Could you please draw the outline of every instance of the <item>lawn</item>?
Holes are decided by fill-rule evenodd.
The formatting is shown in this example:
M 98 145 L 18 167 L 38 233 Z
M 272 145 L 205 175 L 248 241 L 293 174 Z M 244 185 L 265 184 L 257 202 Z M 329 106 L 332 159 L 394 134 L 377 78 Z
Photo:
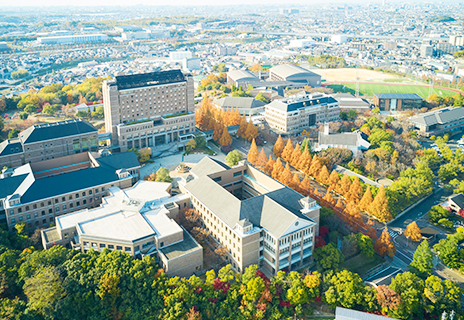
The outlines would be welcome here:
M 345 268 L 350 271 L 357 273 L 361 276 L 368 271 L 377 265 L 383 262 L 382 258 L 374 254 L 375 255 L 371 258 L 366 258 L 363 254 L 359 254 L 347 260 L 342 263 L 341 268 Z
M 429 96 L 429 87 L 413 86 L 409 86 L 400 84 L 396 85 L 388 84 L 375 84 L 359 83 L 359 92 L 361 96 L 366 96 L 373 97 L 374 93 L 416 93 L 420 96 L 425 99 Z M 356 83 L 343 83 L 339 84 L 327 85 L 327 87 L 332 88 L 336 92 L 350 93 L 355 94 L 356 87 Z M 456 94 L 455 92 L 443 89 L 433 88 L 432 93 L 444 96 L 452 96 Z

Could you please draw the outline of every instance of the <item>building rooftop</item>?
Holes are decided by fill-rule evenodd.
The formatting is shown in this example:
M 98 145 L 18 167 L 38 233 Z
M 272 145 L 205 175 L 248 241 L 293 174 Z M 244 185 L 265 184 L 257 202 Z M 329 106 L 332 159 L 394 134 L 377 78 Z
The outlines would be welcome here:
M 160 248 L 160 252 L 168 259 L 166 260 L 172 260 L 187 254 L 198 250 L 202 250 L 202 248 L 193 238 L 187 231 L 183 230 L 183 241 L 166 247 Z
M 31 143 L 42 141 L 51 140 L 64 137 L 93 132 L 97 135 L 98 133 L 98 129 L 88 122 L 80 119 L 74 119 L 65 121 L 36 125 L 30 127 L 19 134 L 19 138 L 22 144 Z
M 357 146 L 359 138 L 368 142 L 368 136 L 363 132 L 358 130 L 354 132 L 335 133 L 331 133 L 327 135 L 322 132 L 319 133 L 319 144 L 332 145 L 340 145 L 353 146 Z
M 226 108 L 231 107 L 241 109 L 250 109 L 262 107 L 266 105 L 267 104 L 259 100 L 249 97 L 224 97 L 226 98 L 215 99 L 215 104 L 223 108 L 228 107 Z
M 130 75 L 116 76 L 116 84 L 119 90 L 129 89 L 143 87 L 152 85 L 163 84 L 176 83 L 185 81 L 185 77 L 181 71 L 182 70 L 169 70 L 165 71 L 162 71 L 147 73 Z
M 335 320 L 397 320 L 396 318 L 386 317 L 373 314 L 344 308 L 340 307 L 336 307 L 335 318 Z
M 0 156 L 5 156 L 23 152 L 23 148 L 21 142 L 17 139 L 8 139 L 0 143 Z
M 379 99 L 393 99 L 412 100 L 423 100 L 418 94 L 400 93 L 374 93 L 374 96 L 378 98 Z
M 288 65 L 279 65 L 271 68 L 270 71 L 271 73 L 275 73 L 284 78 L 294 77 L 298 76 L 299 77 L 305 76 L 308 77 L 319 76 L 320 78 L 320 75 L 305 69 L 299 66 L 295 65 L 290 65 L 286 64 Z
M 321 105 L 325 105 L 339 102 L 332 97 L 324 94 L 313 94 L 315 95 L 294 96 L 287 98 L 273 101 L 265 107 L 275 108 L 282 111 L 287 112 L 292 112 L 301 109 L 314 106 L 315 107 Z
M 440 109 L 417 115 L 410 118 L 409 121 L 413 123 L 425 126 L 431 126 L 437 124 L 444 124 L 458 120 L 464 118 L 464 107 L 449 107 Z
M 227 76 L 233 80 L 236 81 L 242 81 L 249 80 L 254 81 L 259 81 L 259 79 L 254 75 L 248 71 L 244 70 L 233 70 L 228 72 L 227 71 Z

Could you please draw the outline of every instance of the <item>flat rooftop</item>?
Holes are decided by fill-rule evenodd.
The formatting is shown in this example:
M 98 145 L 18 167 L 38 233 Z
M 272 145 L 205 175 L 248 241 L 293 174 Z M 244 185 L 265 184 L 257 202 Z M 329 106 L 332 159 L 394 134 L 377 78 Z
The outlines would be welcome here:
M 172 260 L 177 258 L 183 255 L 202 249 L 202 248 L 193 238 L 189 233 L 183 230 L 183 241 L 167 247 L 159 249 L 165 255 L 168 260 Z
M 116 83 L 119 90 L 138 88 L 148 86 L 160 84 L 166 84 L 180 82 L 184 82 L 185 78 L 183 74 L 180 70 L 166 70 L 168 71 L 163 71 L 147 73 L 121 76 L 116 76 Z

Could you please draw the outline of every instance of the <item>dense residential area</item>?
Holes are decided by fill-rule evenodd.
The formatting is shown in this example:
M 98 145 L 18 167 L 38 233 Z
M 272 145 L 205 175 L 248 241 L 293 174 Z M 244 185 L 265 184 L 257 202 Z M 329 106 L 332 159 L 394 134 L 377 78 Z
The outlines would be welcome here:
M 75 319 L 323 319 L 348 320 L 363 319 L 464 319 L 464 125 L 464 5 L 457 3 L 394 3 L 379 1 L 372 3 L 268 5 L 199 5 L 75 6 L 76 14 L 61 6 L 24 7 L 2 6 L 0 18 L 0 319 L 16 320 Z

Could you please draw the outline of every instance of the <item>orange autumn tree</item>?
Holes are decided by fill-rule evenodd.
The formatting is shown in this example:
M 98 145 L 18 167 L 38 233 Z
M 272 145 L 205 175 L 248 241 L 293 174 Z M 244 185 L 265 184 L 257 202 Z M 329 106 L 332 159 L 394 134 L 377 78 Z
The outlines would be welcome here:
M 334 170 L 333 170 L 330 175 L 329 178 L 329 186 L 331 190 L 337 190 L 339 185 L 340 179 L 337 172 Z
M 327 185 L 329 182 L 329 175 L 330 177 L 328 170 L 326 166 L 324 164 L 321 169 L 317 177 L 317 181 L 322 184 L 325 185 Z
M 289 162 L 291 159 L 293 151 L 293 145 L 290 138 L 289 140 L 288 138 L 287 143 L 281 155 L 281 156 L 284 161 Z
M 336 203 L 335 199 L 332 196 L 330 192 L 327 192 L 325 196 L 321 199 L 324 199 L 326 201 L 331 205 L 335 205 Z
M 298 164 L 298 168 L 304 172 L 308 172 L 312 162 L 312 158 L 310 153 L 307 147 L 305 147 Z
M 288 186 L 290 185 L 293 178 L 293 176 L 291 172 L 290 167 L 288 163 L 287 161 L 287 163 L 284 170 L 280 176 L 280 181 L 284 184 Z
M 299 168 L 299 165 L 300 159 L 302 155 L 299 144 L 297 143 L 292 153 L 291 159 L 290 161 L 291 165 L 295 167 L 295 168 Z
M 258 138 L 258 128 L 252 123 L 251 118 L 249 122 L 248 122 L 245 134 L 245 138 L 248 140 L 254 140 L 257 136 Z
M 300 184 L 301 182 L 299 177 L 297 173 L 296 172 L 293 176 L 293 178 L 289 186 L 292 189 L 298 192 L 300 192 Z
M 250 149 L 248 153 L 247 158 L 248 162 L 249 162 L 254 165 L 256 162 L 258 158 L 259 154 L 257 147 L 257 146 L 254 139 L 253 138 L 252 143 Z
M 241 119 L 240 125 L 237 131 L 237 135 L 240 137 L 245 138 L 246 130 L 247 130 L 248 122 L 247 122 L 245 114 L 244 113 Z
M 374 244 L 374 249 L 377 253 L 383 257 L 387 255 L 391 257 L 393 257 L 396 252 L 396 248 L 393 243 L 387 228 L 385 228 L 380 237 L 381 238 L 378 238 Z
M 362 188 L 359 181 L 358 177 L 355 176 L 353 181 L 346 196 L 347 201 L 352 202 L 357 204 L 360 201 L 362 193 Z
M 341 180 L 337 192 L 346 197 L 346 193 L 347 194 L 349 190 L 351 185 L 351 181 L 348 175 L 346 174 L 345 173 Z
M 275 143 L 273 148 L 273 152 L 276 157 L 280 157 L 284 149 L 284 145 L 282 137 L 279 134 L 279 136 Z
M 309 180 L 307 176 L 305 175 L 304 179 L 301 182 L 299 187 L 300 191 L 303 195 L 308 196 L 312 190 L 312 188 Z
M 322 167 L 319 161 L 319 158 L 315 155 L 311 162 L 311 165 L 308 171 L 307 172 L 308 175 L 316 179 Z
M 277 158 L 277 159 L 273 167 L 272 173 L 271 174 L 272 178 L 273 178 L 280 181 L 280 176 L 284 169 L 282 162 L 280 158 Z
M 269 158 L 264 168 L 264 172 L 268 174 L 269 175 L 271 175 L 275 164 L 275 162 L 272 157 L 273 156 L 269 155 Z
M 413 220 L 407 227 L 404 233 L 405 237 L 406 237 L 413 241 L 418 241 L 422 239 L 421 231 L 416 222 L 414 221 Z
M 368 212 L 370 207 L 371 207 L 373 201 L 372 192 L 371 194 L 370 186 L 367 186 L 367 188 L 364 194 L 359 203 L 359 206 L 361 210 Z
M 379 189 L 379 191 L 374 200 L 372 203 L 370 211 L 367 211 L 370 213 L 374 216 L 380 221 L 382 222 L 386 222 L 390 221 L 393 217 L 390 211 L 389 205 L 384 186 L 382 185 Z
M 268 159 L 265 153 L 264 148 L 262 148 L 256 161 L 255 166 L 262 168 L 264 168 L 265 167 L 268 160 Z
M 214 126 L 213 139 L 214 141 L 218 141 L 222 136 L 223 130 L 224 130 L 224 126 L 219 122 L 215 122 Z
M 219 144 L 222 146 L 227 146 L 231 144 L 232 143 L 232 139 L 230 135 L 226 126 L 224 126 L 223 129 L 222 135 L 220 139 L 219 140 Z

